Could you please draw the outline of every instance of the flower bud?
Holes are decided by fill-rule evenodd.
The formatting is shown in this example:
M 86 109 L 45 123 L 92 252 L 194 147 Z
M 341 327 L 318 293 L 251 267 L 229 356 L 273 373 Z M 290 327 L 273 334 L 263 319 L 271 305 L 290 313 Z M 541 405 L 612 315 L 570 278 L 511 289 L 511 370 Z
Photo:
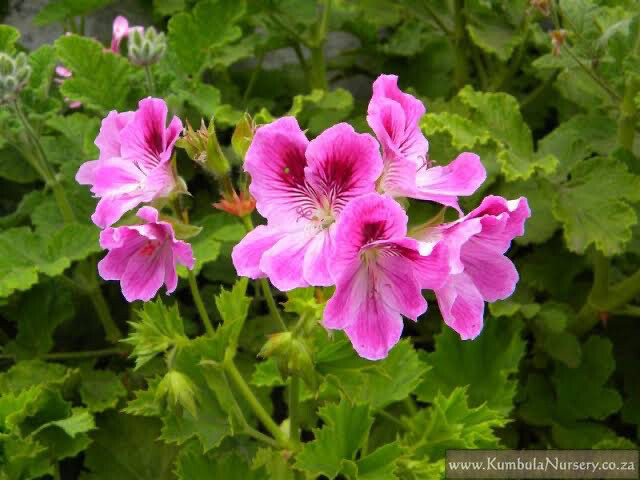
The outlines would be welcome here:
M 224 211 L 235 216 L 242 217 L 249 215 L 255 209 L 256 201 L 247 191 L 241 191 L 239 196 L 234 190 L 231 194 L 223 193 L 223 199 L 219 202 L 213 204 L 214 207 Z
M 255 129 L 255 123 L 251 117 L 246 113 L 241 121 L 238 122 L 232 136 L 231 142 L 234 152 L 243 160 L 252 140 Z
M 165 398 L 173 408 L 180 407 L 186 409 L 193 417 L 197 417 L 196 396 L 196 392 L 197 388 L 189 377 L 175 370 L 170 370 L 158 385 L 156 392 L 156 400 L 163 403 Z
M 550 0 L 530 0 L 530 5 L 538 10 L 541 14 L 545 16 L 549 16 L 551 11 L 551 9 Z
M 556 30 L 550 32 L 551 39 L 552 45 L 552 51 L 553 55 L 560 55 L 561 49 L 565 42 L 568 34 L 566 30 L 562 29 Z
M 131 62 L 136 65 L 141 66 L 147 66 L 158 62 L 164 55 L 166 51 L 166 39 L 164 33 L 157 33 L 154 27 L 150 27 L 145 30 L 139 29 L 133 29 L 129 38 L 128 55 Z
M 301 376 L 310 388 L 314 388 L 316 383 L 316 378 L 312 353 L 307 344 L 302 338 L 295 337 L 292 332 L 287 331 L 269 336 L 268 340 L 260 351 L 259 355 L 265 357 L 274 357 L 279 370 L 283 376 L 296 375 Z
M 179 147 L 185 149 L 190 158 L 218 178 L 224 177 L 228 175 L 230 171 L 230 165 L 219 144 L 215 131 L 214 122 L 210 121 L 209 127 L 207 129 L 203 120 L 199 129 L 195 131 L 188 122 L 182 137 L 176 144 Z
M 5 53 L 0 52 L 0 104 L 15 100 L 19 94 L 26 85 L 31 75 L 31 71 L 26 54 L 21 52 L 16 57 L 12 57 Z

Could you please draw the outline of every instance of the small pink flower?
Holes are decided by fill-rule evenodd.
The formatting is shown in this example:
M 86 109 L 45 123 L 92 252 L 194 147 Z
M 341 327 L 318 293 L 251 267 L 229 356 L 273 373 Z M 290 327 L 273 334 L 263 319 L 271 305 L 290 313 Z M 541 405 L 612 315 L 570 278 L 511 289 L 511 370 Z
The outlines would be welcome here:
M 343 211 L 338 224 L 335 242 L 336 248 L 330 263 L 331 273 L 336 280 L 336 291 L 327 304 L 324 313 L 324 326 L 331 329 L 341 329 L 345 331 L 359 355 L 372 360 L 384 358 L 400 338 L 403 328 L 402 314 L 414 321 L 427 310 L 427 304 L 421 292 L 422 288 L 439 289 L 446 280 L 449 271 L 446 247 L 437 245 L 425 255 L 420 254 L 418 241 L 407 237 L 407 216 L 400 205 L 389 197 L 371 193 L 352 200 Z
M 187 243 L 176 239 L 171 224 L 158 220 L 158 212 L 154 207 L 145 206 L 136 215 L 147 222 L 142 225 L 125 226 L 116 228 L 109 227 L 102 231 L 100 237 L 100 246 L 110 251 L 98 264 L 98 271 L 104 280 L 119 280 L 124 297 L 130 302 L 136 300 L 147 301 L 154 297 L 164 283 L 168 294 L 172 293 L 177 285 L 176 262 L 192 270 L 194 262 L 191 246 Z
M 115 53 L 119 53 L 120 49 L 120 44 L 123 38 L 127 37 L 129 30 L 129 25 L 128 21 L 125 17 L 121 16 L 117 16 L 114 20 L 112 34 L 111 51 Z
M 441 313 L 446 324 L 458 332 L 463 340 L 475 338 L 482 330 L 483 324 L 484 302 L 492 302 L 509 297 L 513 292 L 519 277 L 515 266 L 504 254 L 508 249 L 513 238 L 524 234 L 524 223 L 531 214 L 526 198 L 522 197 L 517 200 L 508 201 L 501 197 L 489 196 L 482 201 L 480 206 L 458 221 L 430 228 L 415 236 L 421 241 L 421 248 L 431 249 L 431 245 L 444 243 L 449 250 L 451 273 L 445 284 L 435 290 Z
M 258 129 L 246 154 L 245 170 L 251 174 L 250 194 L 255 198 L 257 211 L 268 220 L 268 225 L 256 227 L 233 249 L 232 258 L 238 274 L 252 278 L 268 276 L 277 288 L 285 290 L 312 285 L 332 286 L 333 280 L 329 273 L 329 265 L 332 261 L 336 224 L 341 212 L 350 200 L 368 192 L 373 192 L 382 167 L 378 144 L 369 134 L 357 134 L 350 125 L 343 123 L 333 126 L 311 141 L 307 140 L 294 117 L 285 117 Z
M 170 161 L 173 147 L 182 129 L 181 121 L 174 116 L 167 128 L 166 124 L 168 108 L 162 99 L 147 98 L 140 101 L 137 112 L 111 112 L 102 122 L 100 132 L 95 142 L 101 152 L 98 160 L 86 162 L 81 166 L 76 175 L 76 181 L 81 184 L 90 185 L 92 193 L 100 198 L 95 213 L 91 216 L 94 223 L 102 228 L 109 226 L 119 220 L 124 213 L 142 203 L 149 202 L 157 198 L 169 196 L 176 184 Z
M 382 145 L 384 168 L 379 184 L 381 190 L 393 196 L 404 196 L 418 199 L 434 201 L 455 208 L 462 214 L 457 201 L 457 196 L 470 195 L 482 184 L 487 176 L 478 156 L 472 153 L 463 153 L 447 166 L 441 167 L 432 167 L 428 158 L 428 142 L 420 130 L 420 120 L 426 109 L 421 101 L 399 89 L 397 85 L 397 75 L 380 75 L 373 85 L 373 95 L 369 104 L 367 120 Z

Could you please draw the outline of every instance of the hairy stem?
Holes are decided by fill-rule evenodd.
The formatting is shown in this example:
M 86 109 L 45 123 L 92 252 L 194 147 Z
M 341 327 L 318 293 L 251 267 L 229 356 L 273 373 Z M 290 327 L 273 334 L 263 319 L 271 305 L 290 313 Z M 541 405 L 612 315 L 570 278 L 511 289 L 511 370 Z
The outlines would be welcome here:
M 324 46 L 326 42 L 326 37 L 331 6 L 331 0 L 324 0 L 322 3 L 322 12 L 319 20 L 317 24 L 315 39 L 311 48 L 311 64 L 310 68 L 311 80 L 311 87 L 327 90 L 328 86 L 325 57 L 324 52 Z
M 146 78 L 147 86 L 148 91 L 150 96 L 155 96 L 155 84 L 153 76 L 151 69 L 149 65 L 146 65 L 144 68 Z
M 271 434 L 281 447 L 287 448 L 291 447 L 290 443 L 280 428 L 267 412 L 250 388 L 235 365 L 231 356 L 225 359 L 224 366 L 225 370 L 228 374 L 231 380 L 235 385 L 240 393 L 245 399 L 257 417 L 264 426 Z
M 292 375 L 290 378 L 289 393 L 289 413 L 290 425 L 289 436 L 292 442 L 298 444 L 300 439 L 299 412 L 299 401 L 300 379 L 297 375 Z
M 206 331 L 208 335 L 214 335 L 215 331 L 205 307 L 205 306 L 200 293 L 196 278 L 192 271 L 188 271 L 188 282 L 191 290 L 192 296 L 200 317 L 205 327 Z

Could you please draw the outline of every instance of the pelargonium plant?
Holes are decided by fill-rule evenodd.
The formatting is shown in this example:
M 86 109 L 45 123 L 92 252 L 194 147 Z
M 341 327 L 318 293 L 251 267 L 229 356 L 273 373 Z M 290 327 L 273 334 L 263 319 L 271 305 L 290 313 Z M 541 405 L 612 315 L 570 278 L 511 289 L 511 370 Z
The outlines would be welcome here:
M 250 176 L 249 192 L 255 199 L 256 209 L 267 221 L 250 231 L 234 248 L 231 256 L 238 274 L 253 279 L 268 278 L 281 292 L 309 286 L 336 287 L 324 310 L 324 327 L 345 331 L 359 355 L 370 360 L 384 359 L 403 334 L 403 316 L 415 321 L 428 310 L 423 290 L 434 291 L 445 323 L 466 340 L 478 337 L 483 327 L 484 303 L 507 299 L 513 292 L 519 277 L 514 265 L 505 255 L 514 237 L 523 235 L 525 222 L 531 214 L 526 198 L 511 200 L 488 195 L 474 211 L 464 216 L 457 197 L 472 195 L 487 177 L 478 155 L 464 151 L 447 166 L 434 166 L 428 155 L 428 142 L 420 130 L 420 120 L 426 109 L 420 100 L 398 89 L 396 75 L 381 75 L 375 82 L 366 120 L 375 134 L 357 133 L 347 122 L 334 125 L 309 140 L 294 117 L 284 117 L 256 128 L 244 160 L 244 169 Z M 142 204 L 166 205 L 186 192 L 170 160 L 183 124 L 174 116 L 167 126 L 167 106 L 162 99 L 146 98 L 135 112 L 111 112 L 103 121 L 96 143 L 101 157 L 83 164 L 75 177 L 79 183 L 90 185 L 92 193 L 100 199 L 91 220 L 102 229 L 101 245 L 111 251 L 98 266 L 104 280 L 119 280 L 126 300 L 151 300 L 164 282 L 170 294 L 177 286 L 176 262 L 193 268 L 192 253 L 188 243 L 176 239 L 171 222 L 159 220 L 159 212 L 151 206 L 142 207 L 137 215 L 148 223 L 111 228 L 123 215 Z M 444 224 L 424 218 L 424 224 L 408 229 L 408 216 L 399 200 L 403 197 L 432 201 L 457 210 L 460 218 Z

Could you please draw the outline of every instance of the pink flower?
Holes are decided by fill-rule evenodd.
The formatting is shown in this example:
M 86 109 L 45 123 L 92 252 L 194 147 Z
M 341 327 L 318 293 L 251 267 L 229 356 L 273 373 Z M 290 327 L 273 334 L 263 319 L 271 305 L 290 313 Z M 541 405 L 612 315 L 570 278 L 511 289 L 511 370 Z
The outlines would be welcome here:
M 458 195 L 470 195 L 485 181 L 486 173 L 478 156 L 472 153 L 463 153 L 447 166 L 441 167 L 431 167 L 428 157 L 428 142 L 420 130 L 420 119 L 426 111 L 421 101 L 399 89 L 397 85 L 397 75 L 380 75 L 373 85 L 373 95 L 369 104 L 367 120 L 382 145 L 384 167 L 382 177 L 378 182 L 381 190 L 393 196 L 405 196 L 418 199 L 434 201 L 455 208 L 462 214 L 457 201 Z
M 169 196 L 176 184 L 170 161 L 173 146 L 182 128 L 180 120 L 174 116 L 167 128 L 166 123 L 168 108 L 162 99 L 147 98 L 140 101 L 138 111 L 121 113 L 113 111 L 102 121 L 100 132 L 95 142 L 100 150 L 99 160 L 85 162 L 76 173 L 76 181 L 81 184 L 90 185 L 95 196 L 100 198 L 95 213 L 91 216 L 94 223 L 102 228 L 109 226 L 119 220 L 124 213 L 142 203 L 149 202 L 157 198 Z
M 341 329 L 345 331 L 359 355 L 370 360 L 383 359 L 400 338 L 403 328 L 402 314 L 414 321 L 427 310 L 427 304 L 420 290 L 426 288 L 435 289 L 443 286 L 449 271 L 446 247 L 437 245 L 424 255 L 420 254 L 418 241 L 407 237 L 407 216 L 400 205 L 389 197 L 371 193 L 352 200 L 343 211 L 339 221 L 335 240 L 336 248 L 330 264 L 331 273 L 336 280 L 336 291 L 327 304 L 324 313 L 324 326 L 331 329 Z
M 479 207 L 457 221 L 428 229 L 415 236 L 421 241 L 421 247 L 429 249 L 435 243 L 444 243 L 449 249 L 451 273 L 443 286 L 435 290 L 441 313 L 446 324 L 458 332 L 463 340 L 475 338 L 482 330 L 483 324 L 484 302 L 492 302 L 509 297 L 513 292 L 519 277 L 515 266 L 504 254 L 508 249 L 514 237 L 523 235 L 525 221 L 531 214 L 526 198 L 522 197 L 517 200 L 508 201 L 501 197 L 489 196 L 484 199 Z
M 111 51 L 115 53 L 119 53 L 120 49 L 120 44 L 123 38 L 127 37 L 129 30 L 129 25 L 128 21 L 125 17 L 121 16 L 117 16 L 114 20 L 112 34 Z
M 278 289 L 285 290 L 312 285 L 332 286 L 333 280 L 328 270 L 332 260 L 336 223 L 343 209 L 351 199 L 373 191 L 382 167 L 378 144 L 369 134 L 357 134 L 350 125 L 342 123 L 329 128 L 312 141 L 308 141 L 294 117 L 284 117 L 257 130 L 246 156 L 245 170 L 251 174 L 250 194 L 255 198 L 257 211 L 268 220 L 268 225 L 256 227 L 233 249 L 232 258 L 238 274 L 252 278 L 267 276 Z
M 171 224 L 158 220 L 158 212 L 155 208 L 147 206 L 138 210 L 137 216 L 148 222 L 142 225 L 125 226 L 116 228 L 109 227 L 102 231 L 100 237 L 100 246 L 109 250 L 108 254 L 98 263 L 98 271 L 104 280 L 119 280 L 124 297 L 130 302 L 136 300 L 148 301 L 153 298 L 164 282 L 168 294 L 172 293 L 177 285 L 176 262 L 192 270 L 194 263 L 191 246 L 187 243 L 176 239 Z

